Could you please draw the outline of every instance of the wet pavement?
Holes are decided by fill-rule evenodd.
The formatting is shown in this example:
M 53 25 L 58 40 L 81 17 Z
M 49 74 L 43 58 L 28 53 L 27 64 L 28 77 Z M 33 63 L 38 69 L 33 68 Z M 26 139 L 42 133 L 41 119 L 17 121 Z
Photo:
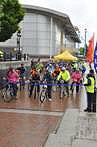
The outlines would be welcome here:
M 28 97 L 28 93 L 27 89 L 18 92 L 17 100 L 13 100 L 9 103 L 5 103 L 1 97 L 0 102 L 0 147 L 42 147 L 46 141 L 47 138 L 49 134 L 57 130 L 61 121 L 63 115 L 65 111 L 69 108 L 79 108 L 80 106 L 80 100 L 79 102 L 80 97 L 80 93 L 76 95 L 75 93 L 74 96 L 70 95 L 70 97 L 64 97 L 64 99 L 60 99 L 59 96 L 58 92 L 53 92 L 53 97 L 52 102 L 46 101 L 42 104 L 40 103 L 39 99 L 35 99 L 34 101 L 33 97 L 31 98 Z
M 66 97 L 66 96 L 62 99 L 59 98 L 59 92 L 52 92 L 52 102 L 46 101 L 43 103 L 40 102 L 38 98 L 36 99 L 33 98 L 33 95 L 30 99 L 28 96 L 28 92 L 27 87 L 26 89 L 21 91 L 21 92 L 19 91 L 17 96 L 17 100 L 12 100 L 11 102 L 7 103 L 2 100 L 4 99 L 0 99 L 0 108 L 8 108 L 23 109 L 37 110 L 38 112 L 38 110 L 53 111 L 60 111 L 58 112 L 62 111 L 62 112 L 66 110 L 69 107 L 75 108 L 79 108 L 80 104 L 79 106 L 80 100 L 79 102 L 80 93 L 78 94 L 70 95 L 70 97 Z

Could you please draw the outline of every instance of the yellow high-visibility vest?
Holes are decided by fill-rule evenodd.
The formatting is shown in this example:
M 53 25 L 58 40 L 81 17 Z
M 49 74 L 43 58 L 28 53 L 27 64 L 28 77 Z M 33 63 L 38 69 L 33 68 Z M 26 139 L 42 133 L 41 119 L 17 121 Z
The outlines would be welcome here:
M 86 91 L 90 93 L 94 93 L 94 89 L 95 81 L 93 77 L 89 77 L 89 78 L 91 81 L 91 85 L 87 86 L 86 87 Z
M 64 81 L 66 81 L 70 80 L 70 74 L 68 70 L 66 70 L 62 72 L 63 71 L 61 71 L 57 79 L 58 80 L 60 80 L 61 77 Z

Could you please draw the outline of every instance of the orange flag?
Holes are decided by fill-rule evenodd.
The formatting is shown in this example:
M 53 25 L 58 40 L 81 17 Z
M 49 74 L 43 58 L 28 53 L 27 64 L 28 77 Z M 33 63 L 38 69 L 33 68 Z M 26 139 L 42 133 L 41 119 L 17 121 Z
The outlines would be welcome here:
M 89 63 L 93 62 L 94 49 L 94 33 L 92 37 L 89 41 L 89 45 L 87 49 L 86 59 L 88 63 L 89 61 Z

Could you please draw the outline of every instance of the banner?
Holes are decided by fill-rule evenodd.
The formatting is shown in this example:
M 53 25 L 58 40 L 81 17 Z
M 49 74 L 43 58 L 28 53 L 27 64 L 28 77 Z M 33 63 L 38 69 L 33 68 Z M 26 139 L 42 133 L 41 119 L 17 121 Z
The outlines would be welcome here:
M 97 74 L 97 41 L 96 44 L 94 52 L 94 67 Z
M 94 33 L 92 37 L 89 41 L 89 45 L 87 49 L 86 58 L 86 59 L 89 63 L 93 62 L 93 58 L 94 50 Z

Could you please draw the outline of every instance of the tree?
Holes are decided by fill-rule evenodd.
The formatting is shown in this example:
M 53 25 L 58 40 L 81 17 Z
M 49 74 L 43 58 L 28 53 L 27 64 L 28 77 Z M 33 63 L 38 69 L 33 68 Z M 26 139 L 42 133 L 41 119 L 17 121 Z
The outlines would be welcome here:
M 22 20 L 24 16 L 24 10 L 19 3 L 18 0 L 0 0 L 0 42 L 6 41 L 7 40 L 11 38 L 12 34 L 16 32 L 19 28 L 19 22 L 22 21 Z

